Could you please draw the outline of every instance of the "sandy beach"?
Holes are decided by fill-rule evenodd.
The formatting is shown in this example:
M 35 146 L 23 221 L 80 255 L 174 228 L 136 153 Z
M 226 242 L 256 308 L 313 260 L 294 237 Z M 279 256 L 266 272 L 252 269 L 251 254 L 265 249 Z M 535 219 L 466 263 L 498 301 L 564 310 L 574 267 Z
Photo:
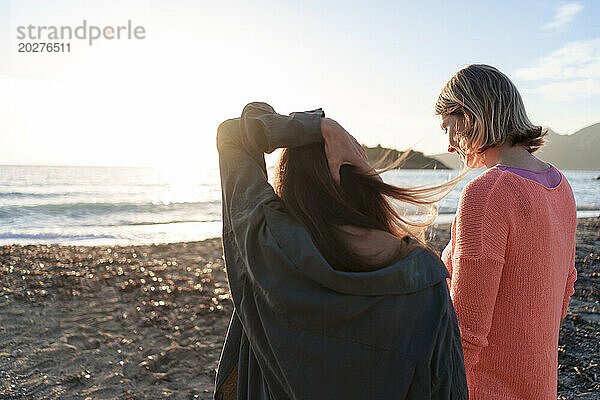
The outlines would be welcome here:
M 232 307 L 227 287 L 220 237 L 203 241 L 157 245 L 95 247 L 48 245 L 0 246 L 0 399 L 211 399 L 215 372 Z M 579 219 L 577 238 L 577 259 L 578 279 L 567 317 L 562 325 L 559 353 L 559 399 L 597 399 L 600 387 L 600 218 Z M 449 240 L 449 225 L 438 225 L 430 233 L 433 247 L 439 252 Z

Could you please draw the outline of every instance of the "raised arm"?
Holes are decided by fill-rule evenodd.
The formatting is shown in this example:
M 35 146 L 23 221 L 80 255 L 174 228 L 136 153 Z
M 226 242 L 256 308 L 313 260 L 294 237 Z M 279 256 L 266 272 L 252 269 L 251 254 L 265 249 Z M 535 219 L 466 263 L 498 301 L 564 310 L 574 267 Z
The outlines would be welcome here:
M 224 122 L 219 126 L 217 134 L 217 148 L 221 159 L 225 160 L 235 158 L 241 161 L 249 156 L 253 159 L 257 159 L 261 172 L 266 173 L 265 168 L 260 168 L 260 164 L 264 164 L 264 153 L 270 153 L 279 147 L 295 147 L 323 141 L 321 133 L 321 118 L 325 116 L 321 109 L 305 112 L 293 113 L 288 116 L 277 114 L 271 106 L 265 103 L 255 102 L 245 105 L 240 118 L 231 119 Z M 259 163 L 262 158 L 263 163 Z
M 263 153 L 268 153 L 279 147 L 293 147 L 323 141 L 320 128 L 323 113 L 321 109 L 302 113 L 294 113 L 288 116 L 278 114 L 267 103 L 250 103 L 244 109 L 241 117 L 223 122 L 218 128 L 217 137 L 222 193 L 223 219 L 223 229 L 224 239 L 229 239 L 229 234 L 234 234 L 236 244 L 244 257 L 247 246 L 246 240 L 251 240 L 253 236 L 248 234 L 251 229 L 261 223 L 264 217 L 262 206 L 273 201 L 277 201 L 277 197 L 267 179 L 267 173 Z
M 364 169 L 370 169 L 363 149 L 349 133 L 333 120 L 325 118 L 321 110 L 297 113 L 286 116 L 278 114 L 267 103 L 250 103 L 244 109 L 241 117 L 223 122 L 219 127 L 217 135 L 222 192 L 223 241 L 226 260 L 239 259 L 246 261 L 247 268 L 237 268 L 238 273 L 254 272 L 262 276 L 268 276 L 270 263 L 260 262 L 254 257 L 264 257 L 260 254 L 260 247 L 267 241 L 265 223 L 266 207 L 280 207 L 280 203 L 272 187 L 268 182 L 264 158 L 264 154 L 280 147 L 296 147 L 324 141 L 324 148 L 331 170 L 339 173 L 339 167 L 343 164 L 351 164 Z M 256 262 L 249 262 L 254 258 Z
M 277 114 L 271 106 L 265 103 L 255 102 L 245 106 L 241 117 L 223 122 L 219 127 L 217 135 L 223 195 L 224 204 L 233 212 L 247 213 L 246 209 L 276 198 L 272 188 L 268 183 L 263 153 L 270 153 L 277 148 L 301 146 L 324 141 L 324 148 L 333 179 L 339 183 L 339 170 L 342 164 L 350 164 L 369 172 L 375 172 L 368 163 L 365 151 L 355 138 L 334 120 L 324 117 L 324 113 L 321 109 L 305 112 L 293 113 L 288 116 Z M 238 196 L 234 196 L 233 191 L 241 185 L 245 191 Z M 239 199 L 245 210 L 238 210 L 236 203 Z

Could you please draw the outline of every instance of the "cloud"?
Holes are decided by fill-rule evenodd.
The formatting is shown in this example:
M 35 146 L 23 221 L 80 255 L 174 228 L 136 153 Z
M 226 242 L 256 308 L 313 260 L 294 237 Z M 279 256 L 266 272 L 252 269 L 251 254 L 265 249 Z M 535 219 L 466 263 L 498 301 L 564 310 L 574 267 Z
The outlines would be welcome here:
M 559 82 L 552 83 L 540 86 L 534 89 L 526 89 L 522 92 L 529 94 L 538 94 L 544 97 L 545 99 L 556 102 L 566 102 L 583 98 L 587 98 L 600 95 L 600 80 L 586 79 L 588 80 L 579 80 Z
M 540 87 L 525 89 L 523 93 L 538 94 L 551 101 L 570 101 L 582 98 L 587 98 L 600 95 L 600 38 L 571 42 L 543 57 L 533 62 L 531 66 L 517 69 L 515 73 L 516 77 L 526 81 L 541 81 Z
M 538 80 L 551 79 L 555 80 L 576 79 L 600 79 L 600 38 L 590 40 L 571 42 L 534 62 L 532 66 L 518 69 L 516 72 L 517 77 L 524 80 Z
M 553 21 L 544 25 L 543 28 L 549 30 L 564 28 L 568 23 L 572 21 L 574 17 L 584 9 L 583 4 L 576 2 L 563 5 L 557 8 L 555 14 Z

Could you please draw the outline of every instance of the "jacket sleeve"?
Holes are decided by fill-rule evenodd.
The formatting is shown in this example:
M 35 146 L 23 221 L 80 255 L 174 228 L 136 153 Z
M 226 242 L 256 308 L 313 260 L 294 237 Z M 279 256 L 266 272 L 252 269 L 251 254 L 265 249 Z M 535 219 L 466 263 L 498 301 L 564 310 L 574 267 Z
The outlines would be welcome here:
M 450 300 L 447 287 L 441 282 L 447 298 L 440 322 L 431 362 L 431 399 L 448 400 L 468 399 L 468 394 L 467 383 L 464 364 L 460 333 L 455 311 Z
M 269 203 L 278 201 L 278 197 L 268 182 L 264 154 L 281 147 L 295 147 L 323 141 L 320 128 L 322 110 L 297 113 L 286 116 L 278 114 L 267 103 L 249 103 L 243 110 L 241 117 L 225 121 L 219 126 L 216 140 L 219 157 L 222 197 L 223 239 L 229 247 L 236 248 L 235 253 L 228 256 L 243 259 L 247 265 L 251 264 L 248 249 L 256 249 L 259 244 L 257 238 L 265 219 L 263 207 Z
M 576 254 L 574 248 L 570 263 L 570 269 L 568 277 L 566 283 L 564 296 L 562 309 L 561 316 L 561 320 L 565 318 L 567 313 L 569 302 L 571 297 L 574 293 L 574 284 L 577 279 L 577 271 L 575 267 L 575 260 Z
M 509 229 L 509 224 L 501 203 L 502 198 L 487 186 L 489 182 L 474 180 L 467 185 L 461 196 L 455 222 L 454 250 L 452 257 L 452 275 L 451 296 L 457 315 L 461 334 L 465 366 L 468 373 L 478 361 L 481 350 L 489 344 L 487 338 L 491 328 L 493 314 L 502 273 Z

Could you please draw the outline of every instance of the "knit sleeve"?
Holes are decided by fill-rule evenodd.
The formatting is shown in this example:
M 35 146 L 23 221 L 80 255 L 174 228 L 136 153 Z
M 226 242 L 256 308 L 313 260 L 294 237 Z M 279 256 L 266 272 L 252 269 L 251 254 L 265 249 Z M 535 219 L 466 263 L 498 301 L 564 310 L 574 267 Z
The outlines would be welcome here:
M 456 223 L 456 219 L 454 219 L 452 224 L 451 233 L 451 238 L 449 242 L 443 251 L 442 250 L 441 258 L 450 276 L 452 277 L 453 268 L 452 265 L 452 257 L 454 250 L 454 239 L 456 234 L 455 231 Z M 451 289 L 451 278 L 447 281 L 448 288 Z
M 565 318 L 571 296 L 574 294 L 574 284 L 577 279 L 577 271 L 575 267 L 575 249 L 573 249 L 573 253 L 571 257 L 569 274 L 566 283 L 564 296 L 561 316 L 561 320 Z
M 462 339 L 465 367 L 468 372 L 478 361 L 481 350 L 489 344 L 487 338 L 491 327 L 494 309 L 502 273 L 509 229 L 505 208 L 502 204 L 501 190 L 496 191 L 496 181 L 488 179 L 476 179 L 469 184 L 462 193 L 456 217 L 453 240 L 451 296 L 458 318 Z

